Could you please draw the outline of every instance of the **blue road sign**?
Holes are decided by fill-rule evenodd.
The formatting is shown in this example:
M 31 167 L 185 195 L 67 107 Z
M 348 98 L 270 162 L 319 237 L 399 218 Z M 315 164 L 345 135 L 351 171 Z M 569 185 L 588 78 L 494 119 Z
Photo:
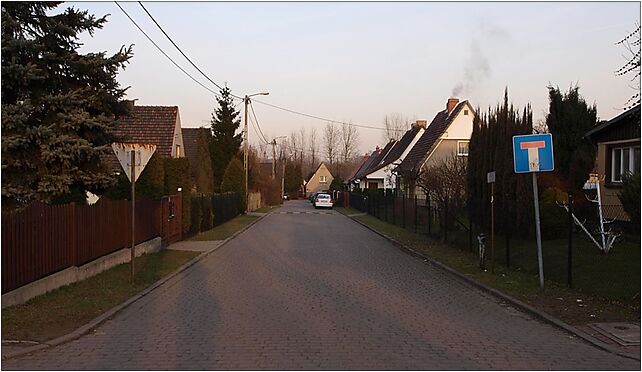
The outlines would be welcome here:
M 514 173 L 529 173 L 554 171 L 554 164 L 552 134 L 543 134 L 523 135 L 513 136 Z

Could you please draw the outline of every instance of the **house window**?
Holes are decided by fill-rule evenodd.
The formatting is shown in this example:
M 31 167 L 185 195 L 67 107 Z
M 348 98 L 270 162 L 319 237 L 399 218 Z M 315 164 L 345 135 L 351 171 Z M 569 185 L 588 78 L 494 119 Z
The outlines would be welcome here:
M 468 156 L 469 152 L 469 141 L 458 141 L 457 144 L 457 155 L 460 156 Z
M 176 158 L 181 157 L 181 147 L 180 145 L 176 145 L 176 156 L 175 156 Z
M 464 111 L 464 115 L 467 116 L 468 115 L 468 111 L 466 108 Z
M 631 146 L 629 147 L 622 147 L 612 148 L 611 153 L 611 182 L 622 182 L 623 176 L 629 173 L 640 173 L 640 146 L 635 147 Z
M 323 175 L 319 177 L 319 182 L 321 183 L 325 183 L 327 182 L 326 177 L 327 176 L 323 176 Z

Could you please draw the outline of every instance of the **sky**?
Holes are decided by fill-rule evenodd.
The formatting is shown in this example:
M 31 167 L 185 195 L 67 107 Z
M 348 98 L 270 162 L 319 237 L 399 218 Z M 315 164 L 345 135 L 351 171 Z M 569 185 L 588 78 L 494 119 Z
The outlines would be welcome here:
M 586 102 L 597 104 L 599 119 L 609 119 L 619 114 L 633 91 L 627 78 L 614 76 L 614 72 L 625 63 L 625 48 L 614 44 L 640 23 L 640 2 L 426 3 L 274 3 L 144 2 L 145 6 L 177 44 L 213 81 L 228 85 L 237 96 L 266 91 L 271 94 L 259 100 L 298 111 L 335 120 L 382 128 L 385 114 L 398 112 L 412 119 L 431 119 L 444 108 L 448 98 L 454 96 L 484 110 L 502 100 L 504 88 L 508 87 L 510 100 L 519 108 L 531 103 L 535 122 L 544 119 L 548 109 L 547 85 L 558 86 L 564 90 L 577 83 Z M 81 36 L 82 53 L 104 51 L 114 54 L 123 46 L 133 44 L 134 56 L 117 78 L 122 85 L 130 87 L 126 95 L 140 105 L 178 105 L 183 127 L 207 126 L 216 105 L 214 96 L 186 76 L 156 49 L 113 2 L 71 2 L 63 5 L 87 10 L 98 16 L 110 14 L 103 29 Z M 320 134 L 326 122 L 291 114 L 254 102 L 257 118 L 268 140 L 305 128 L 308 132 L 314 126 Z M 120 3 L 134 20 L 178 63 L 200 81 L 216 90 L 173 47 L 136 2 Z M 383 143 L 382 130 L 360 128 L 360 151 L 366 152 Z M 258 144 L 258 134 L 250 127 L 250 143 Z

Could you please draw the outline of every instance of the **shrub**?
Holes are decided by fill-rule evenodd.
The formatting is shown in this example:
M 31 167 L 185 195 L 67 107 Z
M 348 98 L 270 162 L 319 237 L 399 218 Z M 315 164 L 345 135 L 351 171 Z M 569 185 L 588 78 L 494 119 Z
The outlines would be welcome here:
M 245 196 L 246 192 L 245 187 L 245 177 L 243 164 L 241 162 L 238 158 L 233 158 L 229 163 L 225 171 L 221 185 L 221 193 L 230 192 L 234 192 L 238 194 L 239 201 L 238 206 L 238 213 L 244 213 L 246 209 L 246 203 Z
M 640 195 L 641 190 L 640 181 L 641 183 L 640 173 L 626 175 L 623 179 L 623 188 L 618 196 L 623 207 L 630 219 L 633 226 L 640 227 L 640 204 L 641 200 Z
M 200 196 L 192 195 L 190 199 L 191 199 L 190 208 L 191 206 L 191 215 L 190 232 L 195 234 L 202 230 L 200 230 L 201 213 L 201 209 Z

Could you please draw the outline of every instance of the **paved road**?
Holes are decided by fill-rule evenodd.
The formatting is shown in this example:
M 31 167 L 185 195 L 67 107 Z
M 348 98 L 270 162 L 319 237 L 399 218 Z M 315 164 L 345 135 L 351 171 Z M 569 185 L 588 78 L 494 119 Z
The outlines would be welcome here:
M 508 306 L 430 265 L 403 253 L 382 238 L 336 212 L 318 213 L 305 201 L 290 201 L 277 212 L 269 215 L 231 242 L 102 325 L 90 334 L 64 345 L 2 363 L 3 369 L 425 369 L 640 369 L 639 362 L 609 354 Z

